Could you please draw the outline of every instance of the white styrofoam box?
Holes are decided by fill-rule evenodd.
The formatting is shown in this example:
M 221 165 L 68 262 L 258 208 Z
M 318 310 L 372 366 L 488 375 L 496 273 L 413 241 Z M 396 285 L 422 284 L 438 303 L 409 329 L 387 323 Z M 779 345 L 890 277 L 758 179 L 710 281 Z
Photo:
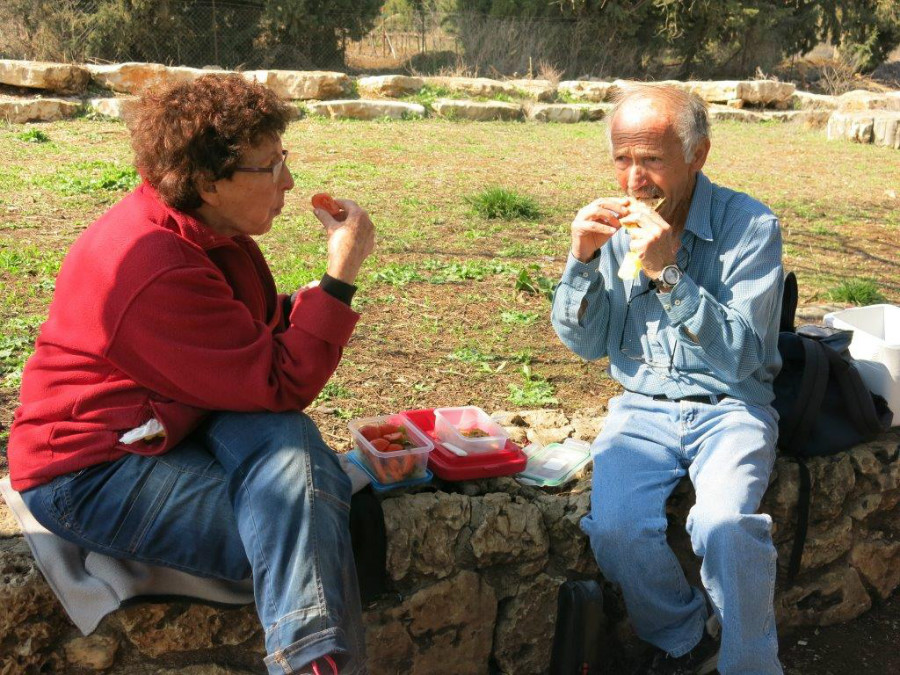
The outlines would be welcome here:
M 825 324 L 836 328 L 853 330 L 853 337 L 849 349 L 863 380 L 871 391 L 884 397 L 888 405 L 894 414 L 893 426 L 900 426 L 900 307 L 886 304 L 852 308 L 828 314 L 824 317 Z

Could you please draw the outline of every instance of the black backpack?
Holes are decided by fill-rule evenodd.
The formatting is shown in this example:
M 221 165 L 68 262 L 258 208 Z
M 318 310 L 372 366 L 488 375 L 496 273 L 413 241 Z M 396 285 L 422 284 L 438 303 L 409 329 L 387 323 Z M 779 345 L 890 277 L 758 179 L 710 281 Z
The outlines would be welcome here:
M 795 459 L 799 467 L 799 494 L 797 528 L 788 569 L 788 580 L 792 582 L 799 569 L 808 527 L 810 495 L 810 476 L 805 460 L 810 457 L 831 455 L 872 439 L 891 426 L 892 414 L 883 398 L 870 392 L 853 364 L 848 351 L 852 331 L 810 326 L 794 327 L 798 293 L 796 276 L 790 271 L 785 277 L 785 282 L 778 347 L 783 362 L 781 370 L 773 384 L 775 395 L 773 405 L 780 415 L 778 446 L 781 453 Z
M 590 580 L 565 581 L 559 588 L 557 616 L 551 654 L 550 675 L 595 675 L 608 670 L 608 648 L 604 637 L 607 623 L 604 610 L 602 589 L 596 581 Z

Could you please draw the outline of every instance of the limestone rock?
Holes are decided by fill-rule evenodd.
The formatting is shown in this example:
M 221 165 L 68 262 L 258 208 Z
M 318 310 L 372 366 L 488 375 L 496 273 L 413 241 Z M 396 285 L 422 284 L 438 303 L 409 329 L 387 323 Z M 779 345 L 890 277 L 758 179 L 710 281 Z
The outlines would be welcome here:
M 785 531 L 788 526 L 796 520 L 796 512 L 798 500 L 799 470 L 797 464 L 783 457 L 777 457 L 770 484 L 763 498 L 761 511 L 769 514 L 773 520 L 773 536 L 776 541 L 783 540 L 787 534 Z
M 557 597 L 559 586 L 567 579 L 563 578 L 553 578 L 545 574 L 540 574 L 530 583 L 524 583 L 520 586 L 518 594 L 501 605 L 494 634 L 493 654 L 503 672 L 540 675 L 546 671 L 546 666 L 549 662 L 557 610 Z
M 365 627 L 367 666 L 371 675 L 391 675 L 411 672 L 411 664 L 417 647 L 407 629 L 406 606 L 382 610 L 365 611 L 363 618 Z
M 384 75 L 359 78 L 356 83 L 359 93 L 364 96 L 399 97 L 417 93 L 424 86 L 425 82 L 422 78 L 399 75 Z
M 518 95 L 516 87 L 509 83 L 487 78 L 475 78 L 435 76 L 424 79 L 428 84 L 444 88 L 452 92 L 465 94 L 469 96 L 490 98 L 499 94 L 514 97 Z
M 732 100 L 739 99 L 743 99 L 743 92 L 742 85 L 745 83 L 738 81 L 689 81 L 680 83 L 680 87 L 697 95 L 705 101 L 712 103 L 720 103 L 724 104 Z
M 807 462 L 812 483 L 810 511 L 810 522 L 833 519 L 838 517 L 849 494 L 853 491 L 856 481 L 852 463 L 847 453 L 840 453 L 833 456 L 816 458 Z
M 847 510 L 848 514 L 855 520 L 862 521 L 871 514 L 880 510 L 883 502 L 883 498 L 881 494 L 865 494 L 851 502 Z
M 421 117 L 425 115 L 425 107 L 419 104 L 385 100 L 348 99 L 326 101 L 306 104 L 310 113 L 326 116 L 336 119 L 348 119 L 369 120 L 385 118 L 398 119 Z
M 584 81 L 577 80 L 575 81 L 561 81 L 557 87 L 558 92 L 576 100 L 595 102 L 609 101 L 612 93 L 615 89 L 614 83 L 610 82 Z
M 136 97 L 114 97 L 112 98 L 94 98 L 88 99 L 87 104 L 91 109 L 104 116 L 117 119 L 123 119 L 127 108 L 137 100 Z
M 4 500 L 0 497 L 0 539 L 19 536 L 22 534 L 18 522 Z
M 773 111 L 763 113 L 764 120 L 783 122 L 789 122 L 816 129 L 825 127 L 830 119 L 831 112 L 826 110 L 787 110 L 783 111 Z
M 0 96 L 0 118 L 9 123 L 16 124 L 31 122 L 47 122 L 70 118 L 75 116 L 81 111 L 81 102 L 56 98 L 20 99 Z
M 709 117 L 711 121 L 736 121 L 748 123 L 754 123 L 763 121 L 767 118 L 761 113 L 743 109 L 737 109 L 725 106 L 711 105 L 709 111 Z
M 550 104 L 538 103 L 526 107 L 526 118 L 532 121 L 560 123 L 574 123 L 582 121 L 597 121 L 603 118 L 611 104 L 564 104 L 560 103 Z
M 828 140 L 848 140 L 856 142 L 900 149 L 900 112 L 875 110 L 863 112 L 834 112 L 829 119 L 827 130 Z
M 871 607 L 871 600 L 867 594 L 856 570 L 850 566 L 840 565 L 835 569 L 806 583 L 791 588 L 776 598 L 776 617 L 779 626 L 822 626 L 845 622 L 857 617 Z
M 152 63 L 126 62 L 126 63 L 107 65 L 89 65 L 85 67 L 90 71 L 93 81 L 99 85 L 120 93 L 139 94 L 149 87 L 163 83 L 172 84 L 179 82 L 190 82 L 203 75 L 212 73 L 223 74 L 230 72 L 223 70 L 215 70 L 185 67 L 173 67 Z
M 497 603 L 493 590 L 475 572 L 463 571 L 453 578 L 439 582 L 416 593 L 408 600 L 409 633 L 414 637 L 425 641 L 429 648 L 417 650 L 413 659 L 412 672 L 440 675 L 463 674 L 479 675 L 486 672 L 491 653 Z
M 230 667 L 225 667 L 215 664 L 198 664 L 200 665 L 183 666 L 176 669 L 165 669 L 154 671 L 154 675 L 252 675 L 252 671 Z
M 541 512 L 542 518 L 550 540 L 550 555 L 552 564 L 558 568 L 561 573 L 596 574 L 598 569 L 587 538 L 580 529 L 580 522 L 590 511 L 590 483 L 583 480 L 574 486 L 568 495 L 548 495 L 539 490 L 535 503 Z
M 836 524 L 830 523 L 811 526 L 808 532 L 804 548 L 801 565 L 801 569 L 814 569 L 829 564 L 850 551 L 852 544 L 852 518 L 843 516 Z M 790 554 L 786 548 L 783 555 L 779 555 L 779 559 L 786 563 Z
M 583 440 L 592 443 L 597 437 L 602 430 L 606 420 L 606 411 L 599 408 L 584 409 L 573 415 L 571 419 L 571 424 L 574 430 L 573 437 L 579 440 Z
M 742 82 L 739 90 L 741 99 L 746 103 L 758 106 L 771 106 L 790 101 L 796 89 L 793 83 L 780 82 L 769 80 L 752 80 Z
M 68 64 L 0 59 L 0 84 L 45 90 L 60 94 L 77 94 L 83 91 L 91 78 L 90 71 L 80 66 Z
M 447 577 L 455 571 L 457 563 L 457 551 L 462 548 L 470 536 L 471 498 L 456 494 L 437 493 L 409 495 L 401 498 L 389 498 L 382 501 L 387 535 L 387 568 L 393 579 L 401 580 L 411 573 L 439 578 Z
M 325 71 L 260 70 L 243 72 L 245 77 L 259 82 L 270 88 L 280 97 L 287 100 L 323 100 L 343 97 L 350 90 L 351 80 L 345 73 Z
M 519 104 L 496 101 L 483 102 L 452 99 L 437 99 L 432 106 L 436 113 L 441 116 L 472 121 L 510 121 L 522 119 L 523 107 Z
M 519 93 L 541 102 L 547 102 L 552 101 L 556 94 L 556 88 L 548 80 L 542 79 L 514 79 L 507 82 L 512 85 Z
M 900 111 L 900 92 L 877 93 L 861 90 L 853 90 L 838 97 L 838 110 L 848 112 L 868 111 L 877 110 Z
M 513 501 L 509 494 L 493 493 L 473 501 L 473 533 L 471 539 L 471 546 L 477 566 L 484 567 L 500 564 L 520 564 L 524 562 L 535 561 L 544 562 L 549 548 L 549 541 L 540 512 L 535 505 L 521 501 Z
M 119 611 L 114 616 L 126 637 L 144 656 L 155 658 L 167 654 L 214 648 L 225 645 L 241 645 L 246 643 L 263 657 L 262 628 L 252 605 L 234 609 L 222 609 L 204 605 L 179 603 L 175 604 L 153 604 L 136 606 Z
M 871 450 L 865 446 L 857 446 L 848 451 L 855 470 L 863 476 L 871 477 L 879 475 L 882 470 L 882 464 Z
M 815 110 L 832 111 L 838 108 L 839 102 L 837 98 L 833 96 L 818 94 L 798 90 L 793 93 L 792 101 L 795 108 L 803 110 Z
M 875 589 L 880 599 L 887 599 L 900 584 L 900 542 L 877 539 L 870 541 L 860 541 L 853 549 L 850 556 L 850 563 L 862 576 L 870 587 Z
M 70 640 L 64 647 L 67 662 L 72 666 L 92 670 L 105 670 L 112 666 L 115 660 L 116 653 L 119 647 L 119 642 L 116 637 L 96 634 L 85 637 L 80 637 Z
M 61 636 L 68 628 L 69 624 L 59 603 L 38 569 L 27 545 L 21 537 L 0 540 L 0 637 L 0 673 L 47 672 L 62 672 L 63 668 L 55 666 L 60 657 L 54 650 Z

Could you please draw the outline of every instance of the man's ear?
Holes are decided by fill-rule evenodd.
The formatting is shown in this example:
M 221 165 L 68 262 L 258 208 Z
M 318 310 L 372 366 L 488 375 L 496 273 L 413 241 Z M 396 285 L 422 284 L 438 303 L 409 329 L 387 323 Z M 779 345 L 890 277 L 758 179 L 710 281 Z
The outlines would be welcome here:
M 693 172 L 699 172 L 704 166 L 710 150 L 711 143 L 709 138 L 703 138 L 695 150 L 694 156 L 690 164 L 690 167 Z

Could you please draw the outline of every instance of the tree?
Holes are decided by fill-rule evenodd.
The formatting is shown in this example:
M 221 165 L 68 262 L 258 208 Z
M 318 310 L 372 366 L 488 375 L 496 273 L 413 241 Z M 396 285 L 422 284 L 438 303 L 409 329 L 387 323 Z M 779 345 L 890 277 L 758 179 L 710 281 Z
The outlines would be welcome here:
M 346 41 L 363 38 L 374 25 L 384 0 L 265 0 L 256 46 L 263 51 L 268 62 L 260 65 L 301 68 L 342 66 Z

